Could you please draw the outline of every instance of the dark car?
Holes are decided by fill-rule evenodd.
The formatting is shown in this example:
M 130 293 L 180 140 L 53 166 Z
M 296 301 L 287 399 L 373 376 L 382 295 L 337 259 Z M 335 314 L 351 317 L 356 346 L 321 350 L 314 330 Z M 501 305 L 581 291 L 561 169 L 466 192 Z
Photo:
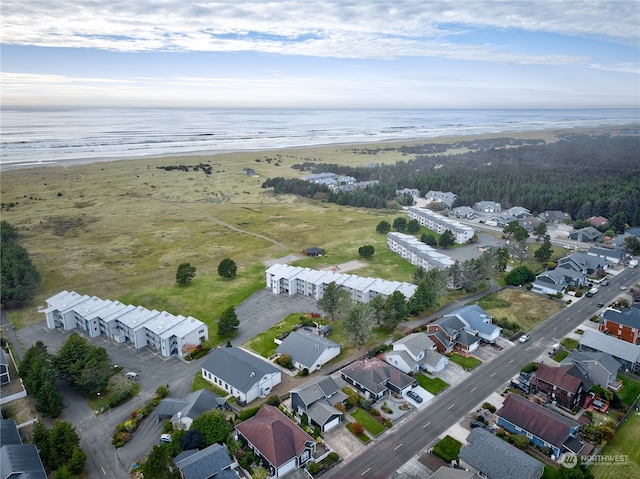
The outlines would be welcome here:
M 472 428 L 476 428 L 480 427 L 481 428 L 485 426 L 485 423 L 481 421 L 475 420 L 471 420 L 470 423 L 470 427 Z
M 604 307 L 604 303 L 600 302 L 601 303 L 597 303 L 597 307 L 600 308 Z
M 407 394 L 407 396 L 415 401 L 415 402 L 420 403 L 423 401 L 423 398 L 419 395 L 413 391 L 408 391 Z

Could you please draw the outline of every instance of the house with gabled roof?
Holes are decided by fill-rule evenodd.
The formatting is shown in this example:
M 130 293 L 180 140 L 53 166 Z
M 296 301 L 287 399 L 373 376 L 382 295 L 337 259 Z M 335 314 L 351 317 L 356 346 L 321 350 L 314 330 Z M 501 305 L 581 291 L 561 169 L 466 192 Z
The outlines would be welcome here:
M 259 397 L 267 397 L 281 381 L 281 370 L 261 358 L 237 347 L 219 347 L 210 352 L 207 359 L 202 365 L 202 377 L 216 386 L 227 391 L 235 397 L 237 402 L 241 405 L 248 403 Z
M 522 219 L 527 217 L 532 216 L 529 210 L 523 207 L 519 206 L 515 206 L 508 209 L 507 213 L 517 219 Z
M 449 216 L 453 216 L 459 218 L 472 219 L 477 218 L 476 211 L 472 208 L 468 206 L 461 206 L 452 209 L 449 213 Z
M 557 210 L 547 210 L 538 216 L 539 219 L 547 224 L 563 224 L 568 222 L 572 220 L 571 214 Z
M 465 353 L 469 353 L 478 348 L 480 338 L 466 331 L 467 324 L 463 322 L 460 318 L 454 315 L 448 315 L 440 318 L 428 324 L 426 333 L 435 344 L 438 351 L 443 354 L 449 353 L 455 351 L 460 351 Z
M 587 254 L 593 256 L 603 259 L 608 262 L 614 264 L 619 264 L 624 261 L 628 254 L 621 248 L 607 248 L 592 246 L 587 250 Z
M 311 425 L 320 427 L 321 431 L 325 432 L 339 425 L 342 418 L 342 413 L 335 406 L 346 402 L 347 396 L 330 376 L 326 376 L 314 382 L 309 382 L 290 391 L 291 407 L 294 414 L 307 416 Z
M 451 192 L 445 192 L 433 190 L 429 190 L 425 196 L 425 198 L 430 200 L 439 202 L 443 204 L 446 208 L 450 209 L 455 201 L 458 197 L 457 195 Z
M 467 438 L 467 444 L 460 449 L 459 458 L 465 470 L 464 464 L 477 472 L 483 477 L 494 479 L 539 479 L 544 473 L 544 464 L 538 460 L 498 437 L 483 428 L 473 428 Z
M 477 336 L 487 341 L 494 341 L 500 334 L 501 328 L 492 323 L 493 318 L 477 304 L 472 304 L 465 306 L 443 316 L 446 317 L 455 317 L 461 320 L 465 325 L 464 330 L 471 335 Z
M 596 242 L 602 239 L 604 236 L 600 231 L 593 227 L 586 227 L 575 231 L 569 234 L 570 239 L 582 242 Z
M 609 220 L 606 218 L 602 216 L 594 216 L 587 218 L 586 222 L 587 221 L 590 222 L 592 226 L 596 227 L 601 227 L 608 224 Z
M 562 453 L 567 452 L 578 454 L 585 445 L 578 438 L 580 424 L 545 407 L 535 403 L 514 393 L 510 393 L 506 396 L 502 407 L 495 413 L 497 425 L 512 433 L 525 435 L 533 444 L 542 448 L 550 448 L 554 457 L 558 458 Z
M 277 355 L 289 355 L 295 368 L 301 370 L 306 369 L 310 372 L 316 371 L 329 361 L 339 355 L 341 349 L 339 344 L 332 341 L 313 332 L 302 329 L 290 332 L 285 339 L 281 341 L 276 350 Z
M 544 294 L 551 294 L 564 293 L 565 290 L 569 285 L 563 272 L 569 270 L 564 270 L 560 268 L 556 268 L 542 273 L 537 276 L 532 285 L 531 291 L 535 293 Z M 583 279 L 585 277 L 580 274 Z
M 184 451 L 174 458 L 174 463 L 178 470 L 182 479 L 238 479 L 240 475 L 232 468 L 237 464 L 228 454 L 226 447 L 217 443 L 215 443 L 201 450 L 193 449 Z
M 559 259 L 557 263 L 558 268 L 570 269 L 588 275 L 593 275 L 599 270 L 604 270 L 608 269 L 610 265 L 606 260 L 580 252 L 575 252 L 571 254 Z
M 274 406 L 263 405 L 256 415 L 239 424 L 235 428 L 238 440 L 253 451 L 261 465 L 266 468 L 270 476 L 278 478 L 295 469 L 303 466 L 311 460 L 316 449 L 316 441 Z
M 579 341 L 579 347 L 581 351 L 594 351 L 608 353 L 615 359 L 621 363 L 623 367 L 631 371 L 635 371 L 636 369 L 640 369 L 640 346 L 597 331 L 586 329 Z
M 479 201 L 473 205 L 474 210 L 483 212 L 488 213 L 494 213 L 501 212 L 502 208 L 501 204 L 493 201 Z
M 409 195 L 414 198 L 416 198 L 420 197 L 420 193 L 419 189 L 408 188 L 405 188 L 401 189 L 395 190 L 395 193 L 397 197 L 406 196 L 404 195 Z
M 617 389 L 621 383 L 617 378 L 617 374 L 621 364 L 609 354 L 601 352 L 572 351 L 565 359 L 561 361 L 560 365 L 574 365 L 582 370 L 586 377 L 594 383 L 606 389 L 607 388 Z
M 552 367 L 543 363 L 539 365 L 534 375 L 530 380 L 530 388 L 533 393 L 541 392 L 547 395 L 551 402 L 569 411 L 582 404 L 587 393 L 591 388 L 592 382 L 581 369 L 574 365 L 567 365 L 556 367 Z
M 448 358 L 438 352 L 435 344 L 424 331 L 416 333 L 412 333 L 396 341 L 392 345 L 394 350 L 385 353 L 385 361 L 405 373 L 409 374 L 418 372 L 422 370 L 426 370 L 431 373 L 436 373 L 444 369 L 448 363 Z
M 598 330 L 622 340 L 634 344 L 640 343 L 640 307 L 632 307 L 619 310 L 608 308 L 604 311 L 602 322 L 598 325 Z
M 173 398 L 166 398 L 162 399 L 156 408 L 156 414 L 158 418 L 169 417 L 173 425 L 174 429 L 180 429 L 189 430 L 192 422 L 205 412 L 215 409 L 227 409 L 227 404 L 225 399 L 220 397 L 208 389 L 200 389 L 188 394 L 185 399 Z
M 417 380 L 377 358 L 371 358 L 354 362 L 340 370 L 341 378 L 352 386 L 362 395 L 367 399 L 375 401 L 386 395 L 387 391 L 391 391 L 401 395 L 405 392 L 417 385 Z
M 40 457 L 38 450 L 34 444 L 23 444 L 16 423 L 14 419 L 0 419 L 0 477 L 4 478 L 19 479 L 47 479 L 47 475 Z

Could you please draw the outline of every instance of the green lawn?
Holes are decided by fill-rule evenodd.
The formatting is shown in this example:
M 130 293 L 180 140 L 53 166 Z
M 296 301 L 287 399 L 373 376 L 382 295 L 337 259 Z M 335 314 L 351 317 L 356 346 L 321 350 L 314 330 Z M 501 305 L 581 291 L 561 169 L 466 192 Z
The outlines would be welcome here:
M 439 378 L 433 378 L 428 376 L 424 374 L 417 374 L 414 378 L 418 380 L 419 385 L 433 395 L 437 395 L 441 391 L 449 387 L 449 384 Z
M 563 350 L 554 355 L 553 357 L 554 361 L 559 362 L 560 362 L 564 359 L 569 355 L 569 352 L 567 350 Z
M 570 350 L 576 350 L 579 344 L 578 341 L 570 338 L 564 338 L 561 342 L 562 345 L 566 348 Z
M 365 430 L 374 436 L 374 437 L 378 435 L 386 429 L 385 427 L 367 413 L 360 409 L 358 409 L 350 415 L 363 426 Z
M 458 441 L 450 436 L 446 435 L 441 441 L 437 443 L 433 449 L 433 453 L 448 463 L 458 458 L 459 454 L 462 444 Z
M 277 336 L 283 333 L 291 330 L 294 326 L 300 322 L 300 318 L 303 313 L 295 313 L 288 316 L 267 330 L 260 333 L 243 345 L 264 357 L 268 358 L 275 354 L 276 349 L 278 345 L 273 341 Z
M 623 386 L 619 392 L 617 393 L 623 403 L 629 406 L 633 403 L 640 393 L 640 381 L 632 379 L 625 375 L 619 374 L 617 378 L 623 382 Z
M 455 363 L 466 369 L 473 369 L 483 363 L 479 360 L 472 357 L 465 357 L 457 353 L 452 353 L 449 357 L 450 360 Z
M 590 469 L 596 479 L 636 478 L 640 476 L 640 415 L 632 414 L 618 430 L 617 435 L 602 451 L 600 454 L 605 455 L 624 455 L 629 457 L 623 464 L 601 464 L 593 465 Z
M 223 398 L 229 395 L 230 393 L 221 388 L 215 386 L 206 380 L 202 377 L 201 372 L 198 372 L 195 377 L 192 383 L 191 388 L 191 392 L 193 392 L 202 389 L 207 389 L 211 391 L 219 396 Z

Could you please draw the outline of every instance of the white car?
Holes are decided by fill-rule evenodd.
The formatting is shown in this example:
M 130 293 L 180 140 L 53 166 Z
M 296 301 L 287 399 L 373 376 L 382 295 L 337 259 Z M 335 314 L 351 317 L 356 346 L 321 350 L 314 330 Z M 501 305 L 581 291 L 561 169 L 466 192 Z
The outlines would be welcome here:
M 522 343 L 524 343 L 530 340 L 530 335 L 526 334 L 519 338 L 519 342 Z
M 164 443 L 170 443 L 172 439 L 172 435 L 170 434 L 162 434 L 160 437 L 160 441 Z

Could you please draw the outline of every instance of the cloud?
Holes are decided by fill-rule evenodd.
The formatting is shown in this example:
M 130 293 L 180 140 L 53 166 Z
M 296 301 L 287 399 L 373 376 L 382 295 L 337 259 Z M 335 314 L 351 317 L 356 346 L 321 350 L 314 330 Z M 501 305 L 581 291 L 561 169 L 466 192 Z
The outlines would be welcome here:
M 342 0 L 236 1 L 205 1 L 197 3 L 174 0 L 161 2 L 109 0 L 99 1 L 90 0 L 48 1 L 3 0 L 3 42 L 9 44 L 100 49 L 118 51 L 211 51 L 215 52 L 248 51 L 276 54 L 353 58 L 392 58 L 400 56 L 436 56 L 459 59 L 461 49 L 477 50 L 471 45 L 456 42 L 457 36 L 487 29 L 549 33 L 567 36 L 605 38 L 608 42 L 636 45 L 640 19 L 637 1 L 446 1 L 382 0 L 371 2 Z M 538 63 L 546 60 L 532 56 L 529 62 Z M 503 61 L 514 61 L 510 57 L 506 54 Z M 496 53 L 487 47 L 487 54 Z

